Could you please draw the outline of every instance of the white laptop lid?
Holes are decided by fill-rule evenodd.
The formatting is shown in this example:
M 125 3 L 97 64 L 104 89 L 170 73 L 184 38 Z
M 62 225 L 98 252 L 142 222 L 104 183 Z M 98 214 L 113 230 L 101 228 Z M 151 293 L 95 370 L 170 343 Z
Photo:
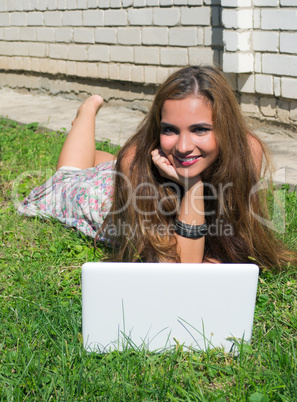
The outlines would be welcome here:
M 160 351 L 172 348 L 177 342 L 185 348 L 191 347 L 196 350 L 203 350 L 214 347 L 224 347 L 227 352 L 231 350 L 235 339 L 249 341 L 251 340 L 259 268 L 253 264 L 193 264 L 153 263 L 122 263 L 94 262 L 84 264 L 82 268 L 82 318 L 84 347 L 89 351 L 104 353 L 114 350 L 122 350 L 128 347 L 145 348 L 151 351 Z

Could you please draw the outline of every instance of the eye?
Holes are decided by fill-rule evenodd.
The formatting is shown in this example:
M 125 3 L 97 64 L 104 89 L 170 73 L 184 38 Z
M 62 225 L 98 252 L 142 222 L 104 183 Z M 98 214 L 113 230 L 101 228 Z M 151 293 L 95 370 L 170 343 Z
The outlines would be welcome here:
M 178 130 L 175 128 L 171 126 L 161 126 L 161 134 L 170 135 L 174 135 L 178 134 Z
M 204 126 L 202 126 L 198 125 L 200 126 L 195 126 L 192 128 L 192 132 L 198 134 L 198 135 L 205 134 L 211 131 L 212 131 L 212 127 Z

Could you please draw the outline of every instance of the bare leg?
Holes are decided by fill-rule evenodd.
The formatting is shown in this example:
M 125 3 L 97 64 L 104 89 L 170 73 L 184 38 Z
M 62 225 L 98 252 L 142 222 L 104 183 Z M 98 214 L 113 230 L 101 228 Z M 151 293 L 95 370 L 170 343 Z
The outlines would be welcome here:
M 95 119 L 97 114 L 104 102 L 101 96 L 97 95 L 93 95 L 84 101 L 78 110 L 76 118 L 72 123 L 72 127 L 65 141 L 60 154 L 57 166 L 58 169 L 63 166 L 70 166 L 84 169 L 96 166 L 98 163 L 114 159 L 113 155 L 103 152 L 101 156 L 95 149 Z M 108 160 L 108 155 L 110 156 Z

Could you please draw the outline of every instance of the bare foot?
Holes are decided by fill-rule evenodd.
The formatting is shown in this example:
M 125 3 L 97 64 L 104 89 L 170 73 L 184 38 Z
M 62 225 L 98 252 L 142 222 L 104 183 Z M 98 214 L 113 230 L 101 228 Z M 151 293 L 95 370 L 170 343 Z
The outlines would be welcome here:
M 73 125 L 76 119 L 81 113 L 86 111 L 93 112 L 95 113 L 95 117 L 102 106 L 104 102 L 103 98 L 99 95 L 92 95 L 84 101 L 78 109 L 77 111 L 76 118 L 72 121 L 72 125 Z

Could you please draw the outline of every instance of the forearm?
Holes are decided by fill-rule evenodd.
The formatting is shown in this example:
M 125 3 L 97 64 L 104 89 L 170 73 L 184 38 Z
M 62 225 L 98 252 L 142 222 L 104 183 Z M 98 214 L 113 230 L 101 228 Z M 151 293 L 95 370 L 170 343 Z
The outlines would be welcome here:
M 189 225 L 203 225 L 205 222 L 204 201 L 203 196 L 203 182 L 199 182 L 184 192 L 185 194 L 182 200 L 180 210 L 177 218 L 182 222 Z M 203 261 L 205 241 L 205 236 L 197 239 L 186 238 L 176 234 L 178 251 L 181 262 L 200 263 Z

